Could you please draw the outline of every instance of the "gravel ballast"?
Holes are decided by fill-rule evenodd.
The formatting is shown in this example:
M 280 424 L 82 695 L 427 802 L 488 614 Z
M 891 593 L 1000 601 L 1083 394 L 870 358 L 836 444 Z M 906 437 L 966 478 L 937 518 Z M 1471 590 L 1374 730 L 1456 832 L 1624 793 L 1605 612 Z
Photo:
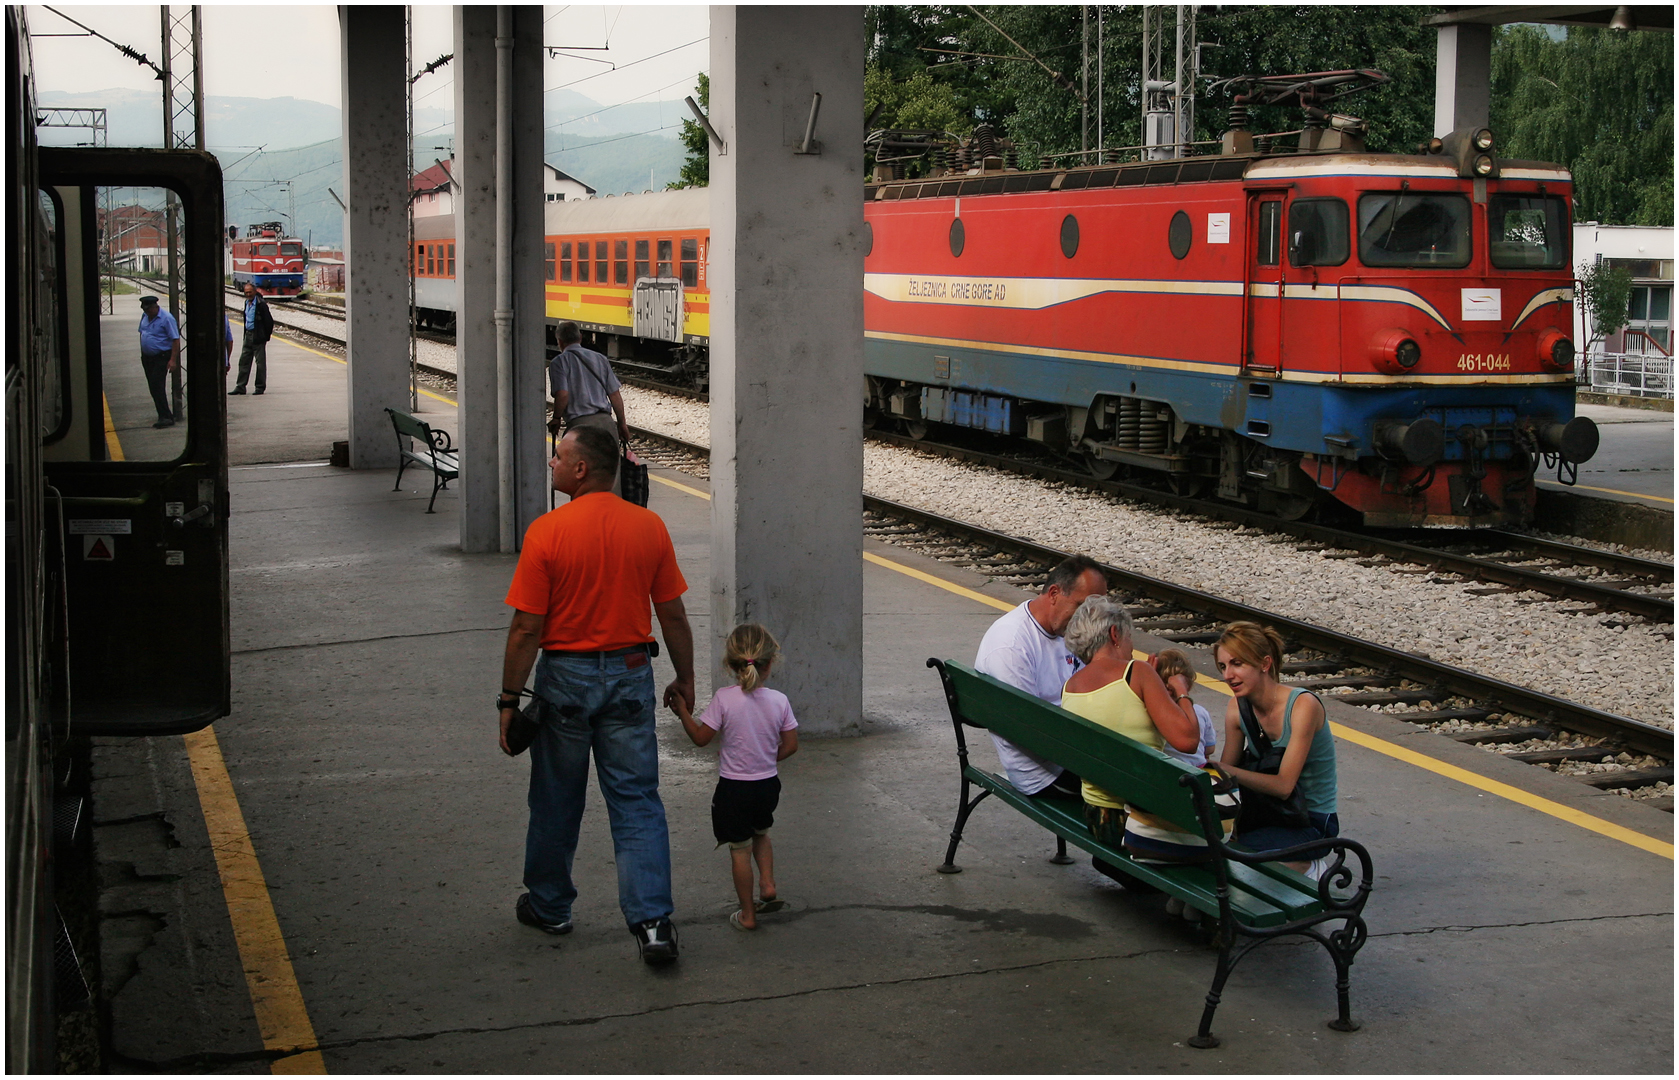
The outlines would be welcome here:
M 945 459 L 914 450 L 864 443 L 865 492 L 1071 552 L 1081 552 L 1111 564 L 1306 621 L 1668 729 L 1673 728 L 1673 647 L 1670 625 L 1653 626 L 1616 614 L 1586 615 L 1566 613 L 1579 604 L 1518 593 L 1471 595 L 1463 586 L 1432 584 L 1425 577 L 1300 550 L 1261 530 L 1212 526 L 1173 512 L 1119 501 L 1095 492 Z M 706 404 L 627 386 L 624 393 L 630 424 L 709 446 L 709 413 Z

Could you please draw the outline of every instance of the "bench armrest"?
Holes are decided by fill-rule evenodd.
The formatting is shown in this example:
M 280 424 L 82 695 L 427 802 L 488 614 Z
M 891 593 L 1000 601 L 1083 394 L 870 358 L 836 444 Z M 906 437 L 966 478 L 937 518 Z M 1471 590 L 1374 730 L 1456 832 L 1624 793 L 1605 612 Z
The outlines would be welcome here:
M 1231 861 L 1256 866 L 1267 863 L 1298 861 L 1324 856 L 1330 860 L 1327 868 L 1316 883 L 1318 897 L 1327 912 L 1357 913 L 1361 911 L 1373 887 L 1373 866 L 1367 850 L 1356 841 L 1335 837 L 1270 851 L 1250 852 L 1220 844 L 1224 857 Z M 1347 864 L 1349 855 L 1357 857 L 1361 879 L 1350 895 L 1336 893 L 1353 885 L 1354 869 Z
M 450 434 L 443 430 L 428 427 L 427 432 L 432 449 L 438 452 L 447 453 L 453 453 L 456 449 L 452 442 Z

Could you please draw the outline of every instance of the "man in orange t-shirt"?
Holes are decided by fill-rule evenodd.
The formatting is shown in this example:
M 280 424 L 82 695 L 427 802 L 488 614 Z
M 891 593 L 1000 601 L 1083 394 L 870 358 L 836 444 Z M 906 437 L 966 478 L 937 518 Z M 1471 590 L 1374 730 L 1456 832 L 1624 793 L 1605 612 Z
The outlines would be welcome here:
M 662 518 L 611 493 L 619 451 L 612 433 L 587 427 L 570 430 L 558 444 L 551 465 L 553 486 L 572 500 L 531 523 L 506 600 L 515 610 L 508 636 L 499 708 L 502 751 L 524 684 L 541 650 L 534 691 L 557 708 L 533 739 L 524 883 L 529 891 L 515 902 L 518 921 L 551 934 L 569 933 L 576 891 L 571 878 L 592 751 L 614 841 L 621 910 L 647 964 L 666 963 L 676 958 L 668 829 L 659 791 L 652 658 L 659 652 L 651 634 L 651 615 L 656 615 L 677 676 L 663 692 L 666 706 L 679 698 L 690 711 L 694 703 L 693 642 L 681 596 L 687 589 Z

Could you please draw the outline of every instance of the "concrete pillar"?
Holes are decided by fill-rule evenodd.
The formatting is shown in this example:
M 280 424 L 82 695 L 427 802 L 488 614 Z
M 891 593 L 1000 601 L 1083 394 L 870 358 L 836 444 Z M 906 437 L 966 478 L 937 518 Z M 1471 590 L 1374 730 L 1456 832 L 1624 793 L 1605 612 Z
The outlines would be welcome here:
M 710 156 L 711 240 L 708 275 L 711 286 L 712 655 L 720 679 L 725 636 L 739 622 L 761 622 L 781 641 L 785 655 L 775 677 L 808 734 L 843 734 L 860 730 L 862 693 L 862 175 L 864 30 L 862 7 L 712 7 L 710 117 L 727 148 Z M 814 93 L 823 95 L 814 137 L 820 152 L 800 154 Z
M 409 188 L 408 153 L 404 143 L 406 101 L 404 8 L 397 6 L 340 6 L 344 151 L 345 237 L 348 379 L 348 434 L 350 467 L 360 469 L 394 468 L 397 464 L 396 445 L 386 407 L 409 409 L 407 200 Z
M 1490 113 L 1490 62 L 1492 26 L 1466 23 L 1442 26 L 1438 30 L 1436 92 L 1434 135 L 1443 136 L 1459 128 L 1488 126 Z
M 496 289 L 497 8 L 486 4 L 454 8 L 456 151 L 457 386 L 462 457 L 460 535 L 463 551 L 494 552 L 500 548 L 499 406 L 495 311 Z M 514 156 L 513 169 L 515 549 L 529 523 L 548 510 L 544 416 L 545 392 L 543 219 L 545 211 L 541 165 L 543 142 L 541 7 L 514 7 L 512 122 Z

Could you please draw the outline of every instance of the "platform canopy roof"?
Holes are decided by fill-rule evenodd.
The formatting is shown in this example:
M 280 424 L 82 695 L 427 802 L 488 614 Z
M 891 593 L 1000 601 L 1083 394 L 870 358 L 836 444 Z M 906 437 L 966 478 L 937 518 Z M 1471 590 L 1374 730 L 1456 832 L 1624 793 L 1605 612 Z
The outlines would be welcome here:
M 1579 26 L 1610 27 L 1627 30 L 1674 31 L 1674 9 L 1672 5 L 1566 6 L 1557 5 L 1502 6 L 1445 7 L 1442 13 L 1424 20 L 1424 25 L 1443 26 L 1463 24 L 1503 25 L 1517 23 L 1534 23 Z

